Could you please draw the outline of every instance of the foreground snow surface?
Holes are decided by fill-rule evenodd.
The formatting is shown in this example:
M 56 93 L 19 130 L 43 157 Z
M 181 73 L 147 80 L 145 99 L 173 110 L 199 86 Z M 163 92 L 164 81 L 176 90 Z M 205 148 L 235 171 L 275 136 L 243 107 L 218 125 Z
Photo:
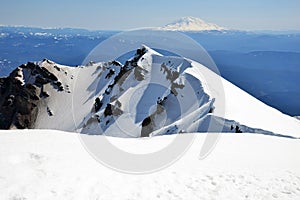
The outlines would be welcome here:
M 124 174 L 110 169 L 97 162 L 85 149 L 82 145 L 78 134 L 49 130 L 19 130 L 15 131 L 0 131 L 0 199 L 140 199 L 249 199 L 300 199 L 300 158 L 298 154 L 300 150 L 300 140 L 253 134 L 222 134 L 218 143 L 210 155 L 203 160 L 198 159 L 201 146 L 207 134 L 196 134 L 196 138 L 191 147 L 181 159 L 169 167 L 151 174 L 138 175 Z M 123 146 L 129 145 L 138 152 L 140 148 L 150 143 L 155 146 L 173 139 L 176 135 L 155 137 L 150 139 L 139 139 L 109 138 L 116 144 Z M 185 133 L 178 137 L 186 137 Z M 84 137 L 96 137 L 94 136 L 84 135 Z

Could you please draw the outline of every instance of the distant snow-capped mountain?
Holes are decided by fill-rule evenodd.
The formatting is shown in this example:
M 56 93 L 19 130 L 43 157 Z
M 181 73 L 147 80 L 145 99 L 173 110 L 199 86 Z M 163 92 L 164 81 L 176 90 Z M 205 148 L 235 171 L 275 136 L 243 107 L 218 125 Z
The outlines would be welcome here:
M 199 18 L 193 17 L 183 17 L 178 20 L 177 20 L 172 23 L 168 24 L 161 28 L 161 29 L 165 30 L 184 31 L 202 31 L 217 30 L 219 31 L 226 30 L 226 28 L 222 27 L 212 23 L 208 23 L 203 20 Z

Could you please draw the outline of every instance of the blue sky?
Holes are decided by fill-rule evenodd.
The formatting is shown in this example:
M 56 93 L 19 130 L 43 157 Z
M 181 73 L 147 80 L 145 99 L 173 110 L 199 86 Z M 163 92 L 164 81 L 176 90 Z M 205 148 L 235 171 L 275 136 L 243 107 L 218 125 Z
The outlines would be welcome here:
M 179 18 L 185 16 L 192 16 L 201 18 L 205 20 L 228 28 L 248 30 L 300 30 L 300 0 L 107 0 L 23 0 L 0 0 L 0 24 L 5 25 L 19 25 L 43 27 L 72 27 L 92 29 L 100 29 L 119 30 L 145 27 L 162 26 Z

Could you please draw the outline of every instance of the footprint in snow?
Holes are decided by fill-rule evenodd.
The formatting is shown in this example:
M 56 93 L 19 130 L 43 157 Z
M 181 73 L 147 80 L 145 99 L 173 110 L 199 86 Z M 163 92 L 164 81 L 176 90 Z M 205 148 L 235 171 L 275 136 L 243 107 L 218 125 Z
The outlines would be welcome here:
M 38 163 L 39 164 L 41 164 L 43 162 L 44 158 L 45 157 L 39 154 L 34 153 L 30 153 L 29 155 L 30 159 L 31 160 Z

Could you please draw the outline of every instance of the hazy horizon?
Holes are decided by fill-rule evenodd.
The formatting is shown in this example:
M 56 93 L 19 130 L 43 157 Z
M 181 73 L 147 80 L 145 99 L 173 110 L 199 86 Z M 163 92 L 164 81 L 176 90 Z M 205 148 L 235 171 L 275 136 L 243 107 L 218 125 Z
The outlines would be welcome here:
M 3 26 L 25 26 L 47 28 L 81 28 L 91 30 L 125 30 L 146 27 L 159 27 L 172 22 L 184 16 L 191 16 L 200 18 L 210 23 L 214 23 L 218 25 L 229 29 L 242 30 L 272 30 L 276 31 L 295 30 L 300 30 L 300 13 L 297 11 L 300 6 L 300 1 L 294 0 L 282 1 L 284 0 L 271 0 L 261 1 L 259 0 L 247 1 L 227 0 L 229 1 L 215 0 L 211 1 L 203 0 L 188 0 L 184 1 L 176 0 L 154 1 L 136 0 L 127 1 L 115 0 L 106 1 L 88 0 L 84 1 L 76 0 L 70 0 L 60 1 L 56 0 L 46 1 L 29 0 L 27 1 L 16 0 L 6 1 L 1 3 L 0 12 L 0 24 Z

